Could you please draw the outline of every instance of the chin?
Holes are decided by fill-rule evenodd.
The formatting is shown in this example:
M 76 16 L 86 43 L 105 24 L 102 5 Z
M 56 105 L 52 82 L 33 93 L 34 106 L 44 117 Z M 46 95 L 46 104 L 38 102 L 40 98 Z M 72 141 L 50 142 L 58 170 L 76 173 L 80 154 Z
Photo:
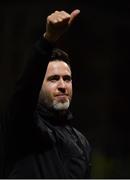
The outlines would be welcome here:
M 69 100 L 63 103 L 59 102 L 53 102 L 53 108 L 56 110 L 67 110 L 69 108 L 70 104 Z

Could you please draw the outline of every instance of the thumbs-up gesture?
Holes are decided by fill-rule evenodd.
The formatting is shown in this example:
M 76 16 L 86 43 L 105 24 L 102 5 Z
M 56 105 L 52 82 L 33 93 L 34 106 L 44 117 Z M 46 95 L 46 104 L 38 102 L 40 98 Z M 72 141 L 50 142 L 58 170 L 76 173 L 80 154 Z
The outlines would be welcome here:
M 73 11 L 70 14 L 64 11 L 56 11 L 48 16 L 47 18 L 46 27 L 46 32 L 44 34 L 44 39 L 45 37 L 48 41 L 53 42 L 57 41 L 70 26 L 73 22 L 76 17 L 77 17 L 80 12 L 81 11 L 77 9 Z

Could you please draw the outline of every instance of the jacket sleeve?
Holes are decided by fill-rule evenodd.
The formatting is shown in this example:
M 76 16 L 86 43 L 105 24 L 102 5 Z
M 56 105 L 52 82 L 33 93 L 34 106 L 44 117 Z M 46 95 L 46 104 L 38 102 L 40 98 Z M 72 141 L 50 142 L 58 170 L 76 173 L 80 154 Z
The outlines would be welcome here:
M 34 112 L 36 107 L 40 89 L 41 89 L 42 84 L 43 80 L 46 70 L 49 59 L 50 58 L 53 47 L 53 45 L 48 42 L 44 39 L 41 39 L 34 45 L 32 49 L 32 53 L 30 58 L 27 62 L 26 67 L 20 75 L 17 80 L 16 85 L 14 89 L 13 95 L 7 109 L 7 111 L 5 114 L 3 125 L 4 130 L 8 132 L 7 135 L 11 134 L 16 131 L 18 133 L 24 133 L 26 128 L 28 132 L 30 127 L 31 128 L 33 117 Z

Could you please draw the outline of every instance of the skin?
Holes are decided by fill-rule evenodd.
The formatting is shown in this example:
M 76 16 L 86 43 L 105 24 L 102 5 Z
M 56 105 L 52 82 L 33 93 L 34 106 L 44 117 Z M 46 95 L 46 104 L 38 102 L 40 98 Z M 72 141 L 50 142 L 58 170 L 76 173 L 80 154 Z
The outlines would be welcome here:
M 40 102 L 42 102 L 47 106 L 52 108 L 56 110 L 64 110 L 68 109 L 71 101 L 72 95 L 72 88 L 71 71 L 69 67 L 65 62 L 61 61 L 52 61 L 54 62 L 49 62 L 44 79 L 39 98 Z M 75 9 L 69 14 L 68 12 L 62 11 L 56 11 L 51 14 L 47 17 L 46 24 L 46 30 L 43 36 L 47 41 L 51 43 L 55 43 L 64 33 L 70 26 L 76 18 L 80 12 L 80 10 L 79 9 Z
M 70 67 L 64 61 L 60 61 L 56 60 L 57 61 L 53 61 L 49 62 L 46 72 L 43 82 L 40 95 L 41 101 L 48 107 L 52 108 L 56 110 L 64 110 L 68 109 L 71 101 L 72 95 L 72 80 Z
M 80 11 L 81 10 L 77 9 L 73 11 L 70 14 L 64 11 L 56 11 L 48 16 L 47 18 L 46 27 L 46 31 L 43 35 L 45 39 L 46 38 L 49 42 L 56 42 L 64 33 L 71 25 L 78 15 L 79 15 Z

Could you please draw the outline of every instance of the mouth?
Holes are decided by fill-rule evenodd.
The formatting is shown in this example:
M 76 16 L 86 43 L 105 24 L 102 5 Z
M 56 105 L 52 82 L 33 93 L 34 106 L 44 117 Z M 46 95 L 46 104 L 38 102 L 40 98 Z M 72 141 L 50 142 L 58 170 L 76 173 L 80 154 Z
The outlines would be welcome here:
M 59 94 L 55 96 L 56 98 L 57 99 L 62 102 L 64 102 L 68 100 L 68 95 L 66 94 Z
M 58 97 L 56 96 L 61 97 L 63 96 L 64 98 L 65 96 L 68 97 L 68 94 L 64 94 L 66 93 L 62 94 L 64 93 L 60 94 L 57 94 L 54 96 Z

